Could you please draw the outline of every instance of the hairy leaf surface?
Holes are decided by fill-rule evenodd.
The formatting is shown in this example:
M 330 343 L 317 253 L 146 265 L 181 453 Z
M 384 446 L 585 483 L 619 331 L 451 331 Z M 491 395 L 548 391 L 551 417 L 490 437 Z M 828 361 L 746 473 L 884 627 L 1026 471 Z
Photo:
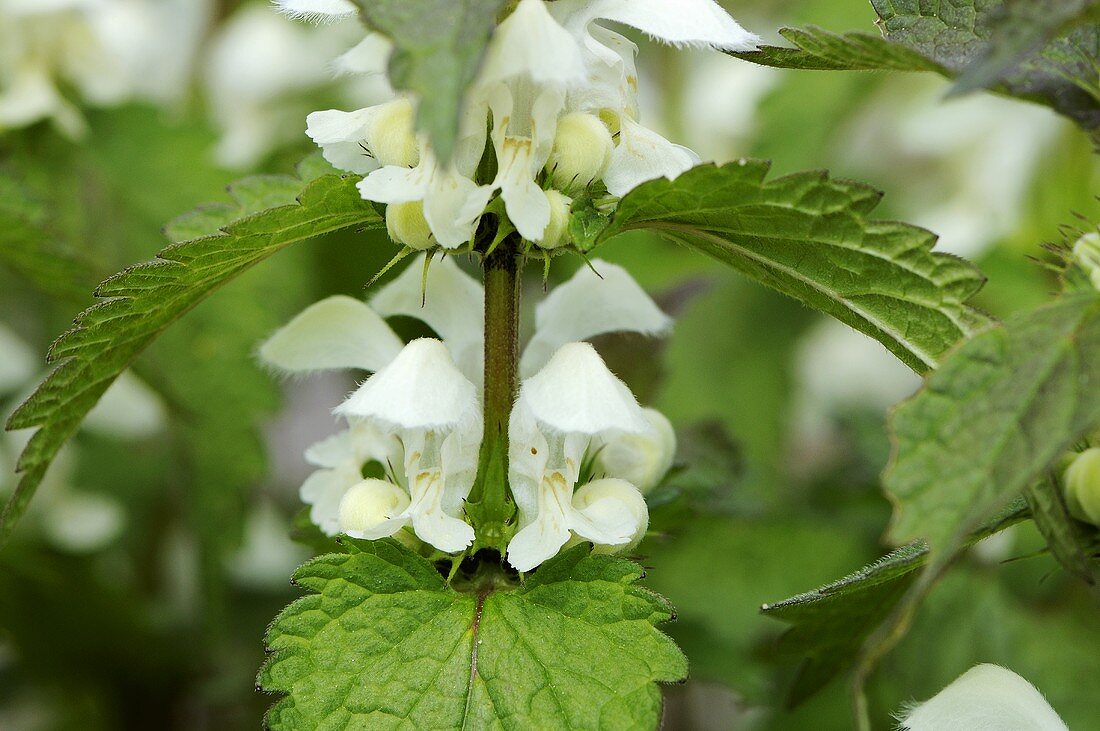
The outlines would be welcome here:
M 506 0 L 355 0 L 367 24 L 392 39 L 395 48 L 389 64 L 390 79 L 396 88 L 418 94 L 418 126 L 428 132 L 439 158 L 449 159 L 457 137 L 461 105 L 467 89 L 476 76 L 498 14 Z
M 301 567 L 295 581 L 313 592 L 292 604 L 274 621 L 266 640 L 272 654 L 258 679 L 265 690 L 288 694 L 269 711 L 267 722 L 274 731 L 308 728 L 497 729 L 655 729 L 660 718 L 661 696 L 657 683 L 681 680 L 686 674 L 686 661 L 673 642 L 654 626 L 673 616 L 666 601 L 635 584 L 643 572 L 636 564 L 615 557 L 588 555 L 587 547 L 576 547 L 545 564 L 519 588 L 487 586 L 473 594 L 453 591 L 430 563 L 395 543 L 351 541 L 348 554 L 325 555 Z
M 237 197 L 234 212 L 220 207 L 216 216 L 200 214 L 172 227 L 172 234 L 210 233 L 166 247 L 155 261 L 131 267 L 101 284 L 96 294 L 104 300 L 79 315 L 72 329 L 61 336 L 50 349 L 49 360 L 60 364 L 10 418 L 8 429 L 39 428 L 20 457 L 21 480 L 0 517 L 0 541 L 6 540 L 43 477 L 52 459 L 116 377 L 164 330 L 219 287 L 287 245 L 341 229 L 378 226 L 381 221 L 373 208 L 359 197 L 354 180 L 331 176 L 317 179 L 301 190 L 301 183 L 291 186 L 289 178 L 253 179 L 231 189 Z M 292 187 L 300 189 L 300 203 L 293 202 Z M 260 207 L 272 203 L 276 206 L 263 211 Z M 231 221 L 215 234 L 217 225 Z
M 878 191 L 858 183 L 831 178 L 823 171 L 809 171 L 767 181 L 768 162 L 744 160 L 722 166 L 704 165 L 688 171 L 674 181 L 659 179 L 644 184 L 625 196 L 601 240 L 632 229 L 648 229 L 708 255 L 875 338 L 918 373 L 932 369 L 947 349 L 986 323 L 986 318 L 966 304 L 984 281 L 975 268 L 955 256 L 930 251 L 936 239 L 931 232 L 906 224 L 869 219 L 868 215 L 882 197 Z
M 1051 464 L 1100 421 L 1100 295 L 1093 293 L 1070 294 L 1051 304 L 1013 318 L 965 343 L 929 378 L 921 392 L 897 408 L 889 422 L 896 442 L 892 462 L 883 479 L 896 507 L 891 535 L 898 543 L 923 537 L 941 562 L 949 558 L 965 536 L 1041 477 Z

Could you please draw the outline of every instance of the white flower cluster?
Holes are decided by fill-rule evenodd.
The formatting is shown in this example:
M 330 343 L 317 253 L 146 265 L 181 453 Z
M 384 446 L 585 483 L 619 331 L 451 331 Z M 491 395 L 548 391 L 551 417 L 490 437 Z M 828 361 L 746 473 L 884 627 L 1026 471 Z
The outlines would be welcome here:
M 412 535 L 444 552 L 458 552 L 470 546 L 475 534 L 463 515 L 464 502 L 475 482 L 483 429 L 480 388 L 483 378 L 483 289 L 447 257 L 431 266 L 422 290 L 422 267 L 414 264 L 373 296 L 368 304 L 346 296 L 334 296 L 311 306 L 274 334 L 260 349 L 262 359 L 284 372 L 298 373 L 328 369 L 355 369 L 374 373 L 336 411 L 349 428 L 309 448 L 305 458 L 319 469 L 302 485 L 301 496 L 311 507 L 311 518 L 326 534 L 375 539 L 393 535 L 409 541 Z M 517 570 L 531 570 L 571 541 L 590 540 L 601 550 L 622 550 L 637 543 L 649 523 L 644 496 L 668 471 L 675 449 L 675 436 L 666 418 L 652 409 L 643 409 L 586 340 L 604 333 L 630 331 L 653 336 L 668 331 L 670 320 L 622 268 L 597 260 L 570 279 L 551 293 L 536 309 L 536 332 L 525 349 L 519 367 L 523 382 L 511 417 L 509 435 L 509 482 L 519 513 L 519 529 L 508 548 L 508 559 Z M 404 345 L 383 318 L 400 315 L 416 317 L 432 328 L 441 339 L 418 339 Z M 364 478 L 364 467 L 372 462 L 382 466 L 387 479 Z
M 638 123 L 636 44 L 595 22 L 602 19 L 627 24 L 669 44 L 710 46 L 730 50 L 753 48 L 756 41 L 712 0 L 555 0 L 521 0 L 494 32 L 478 77 L 466 94 L 455 154 L 446 166 L 436 157 L 427 138 L 414 133 L 415 100 L 404 98 L 351 112 L 331 110 L 309 114 L 307 132 L 337 168 L 367 175 L 359 186 L 364 199 L 387 204 L 387 223 L 392 238 L 418 250 L 437 245 L 452 249 L 470 241 L 485 207 L 498 192 L 511 223 L 524 239 L 550 249 L 564 244 L 571 197 L 594 184 L 619 197 L 646 180 L 678 175 L 700 161 L 693 152 L 667 140 Z M 354 6 L 345 0 L 275 0 L 280 7 L 295 15 L 334 20 L 354 14 Z M 488 141 L 492 144 L 497 169 L 493 180 L 474 180 Z
M 185 90 L 191 64 L 208 19 L 210 3 L 205 0 L 0 0 L 0 130 L 22 127 L 43 120 L 51 120 L 65 133 L 75 137 L 83 132 L 85 123 L 76 105 L 61 90 L 70 86 L 78 92 L 82 101 L 95 106 L 112 106 L 137 97 L 166 103 Z

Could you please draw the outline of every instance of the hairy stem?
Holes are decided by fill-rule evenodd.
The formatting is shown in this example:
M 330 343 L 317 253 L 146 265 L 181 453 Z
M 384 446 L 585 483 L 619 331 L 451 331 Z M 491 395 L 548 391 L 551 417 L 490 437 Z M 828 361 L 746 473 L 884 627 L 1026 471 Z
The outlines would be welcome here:
M 509 418 L 518 387 L 520 275 L 520 256 L 513 240 L 505 239 L 484 259 L 485 304 L 484 433 L 479 462 L 478 484 L 471 499 L 478 538 L 475 547 L 488 547 L 503 551 L 507 541 L 507 531 L 514 509 L 507 492 L 507 439 Z

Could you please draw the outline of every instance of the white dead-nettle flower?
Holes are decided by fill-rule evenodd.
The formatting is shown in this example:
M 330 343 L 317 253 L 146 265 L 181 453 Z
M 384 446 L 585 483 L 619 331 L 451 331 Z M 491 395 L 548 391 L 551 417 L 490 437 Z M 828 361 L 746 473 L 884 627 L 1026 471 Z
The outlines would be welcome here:
M 76 553 L 99 551 L 115 540 L 125 527 L 125 510 L 118 500 L 108 495 L 81 490 L 74 484 L 79 450 L 70 444 L 62 449 L 44 480 L 30 509 L 33 518 L 47 540 L 60 549 Z M 82 429 L 111 439 L 135 441 L 148 437 L 163 429 L 166 419 L 165 408 L 159 396 L 127 370 L 110 386 L 82 424 Z M 27 392 L 37 377 L 36 360 L 31 349 L 11 331 L 0 324 L 0 397 Z M 15 472 L 16 459 L 33 434 L 33 428 L 0 434 L 0 497 L 13 490 L 17 480 Z
M 989 664 L 980 664 L 966 672 L 932 698 L 901 713 L 900 728 L 906 731 L 1067 731 L 1067 727 L 1038 690 L 1020 676 L 1000 666 Z
M 1068 505 L 1072 514 L 1079 519 L 1100 526 L 1100 448 L 1092 447 L 1074 456 L 1072 461 L 1065 471 L 1063 477 L 1063 487 Z
M 401 315 L 421 319 L 440 337 L 458 370 L 478 391 L 483 379 L 483 290 L 479 283 L 460 269 L 450 257 L 431 264 L 425 281 L 421 264 L 414 263 L 365 303 L 345 295 L 330 297 L 307 308 L 262 345 L 259 352 L 264 361 L 282 371 L 296 373 L 333 369 L 351 369 L 370 372 L 381 371 L 401 353 L 402 343 L 383 318 Z M 306 454 L 307 461 L 319 468 L 301 488 L 301 498 L 311 506 L 311 519 L 329 535 L 345 532 L 365 537 L 398 524 L 367 530 L 368 516 L 398 515 L 413 506 L 404 504 L 395 490 L 363 478 L 364 465 L 375 461 L 391 473 L 389 483 L 401 482 L 401 475 L 392 475 L 404 461 L 401 444 L 394 439 L 392 430 L 349 414 L 349 429 L 313 446 Z M 652 335 L 665 334 L 672 322 L 621 267 L 597 260 L 553 291 L 536 309 L 536 331 L 523 353 L 519 371 L 524 378 L 537 372 L 562 345 L 608 333 L 626 331 Z M 675 443 L 660 427 L 663 417 L 646 416 L 650 428 L 623 442 L 599 442 L 608 454 L 597 475 L 638 480 L 645 490 L 666 471 Z M 411 501 L 406 485 L 397 485 Z M 638 465 L 627 457 L 638 454 Z
M 417 163 L 387 161 L 380 152 L 391 134 L 413 139 L 412 114 L 392 125 L 378 122 L 381 111 L 366 109 L 348 113 L 332 110 L 310 114 L 307 128 L 330 162 L 343 169 L 367 174 L 359 189 L 365 199 L 390 204 L 418 204 L 400 209 L 400 222 L 389 225 L 401 242 L 418 249 L 435 243 L 451 249 L 468 242 L 490 197 L 499 192 L 510 221 L 525 239 L 552 248 L 563 243 L 562 210 L 576 193 L 600 180 L 613 196 L 621 196 L 648 179 L 677 176 L 700 160 L 693 152 L 667 140 L 638 123 L 636 46 L 626 38 L 597 24 L 600 19 L 632 26 L 659 40 L 676 45 L 704 46 L 730 50 L 754 48 L 756 41 L 712 0 L 690 0 L 673 4 L 656 0 L 522 0 L 492 35 L 479 76 L 466 96 L 455 156 L 445 167 L 436 159 L 426 138 L 419 138 Z M 288 13 L 333 21 L 355 12 L 350 3 L 285 0 L 278 3 Z M 472 180 L 488 140 L 493 145 L 497 167 L 495 178 L 482 186 Z M 486 114 L 492 118 L 491 136 L 485 139 Z M 356 146 L 366 151 L 355 158 Z
M 210 15 L 210 3 L 205 0 L 0 0 L 0 131 L 50 119 L 62 132 L 75 137 L 86 129 L 78 105 L 113 106 L 137 98 L 165 104 L 174 101 L 186 90 L 194 55 Z M 80 98 L 68 99 L 62 90 L 72 87 Z
M 523 381 L 509 424 L 509 484 L 519 512 L 519 529 L 507 548 L 508 561 L 519 571 L 529 571 L 556 554 L 574 535 L 600 546 L 625 547 L 639 537 L 649 520 L 637 488 L 624 480 L 611 480 L 593 489 L 598 491 L 590 501 L 573 492 L 581 477 L 585 459 L 595 445 L 626 435 L 644 434 L 652 428 L 645 414 L 627 387 L 612 374 L 589 343 L 572 343 L 562 346 L 537 374 Z

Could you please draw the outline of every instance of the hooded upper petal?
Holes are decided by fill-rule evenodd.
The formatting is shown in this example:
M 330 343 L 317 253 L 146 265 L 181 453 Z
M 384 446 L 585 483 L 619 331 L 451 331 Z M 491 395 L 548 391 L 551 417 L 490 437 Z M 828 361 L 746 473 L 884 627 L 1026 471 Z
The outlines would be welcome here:
M 360 174 L 365 174 L 377 168 L 379 163 L 364 148 L 363 143 L 369 136 L 375 113 L 372 107 L 350 112 L 331 110 L 313 112 L 307 116 L 307 135 L 322 148 L 322 153 L 326 160 L 338 169 Z
M 718 49 L 734 51 L 754 50 L 761 39 L 746 31 L 714 0 L 678 0 L 674 3 L 667 0 L 557 0 L 552 9 L 554 16 L 571 27 L 598 19 L 605 19 L 631 26 L 658 40 L 677 45 L 711 46 Z
M 404 347 L 393 361 L 373 375 L 335 411 L 339 414 L 374 420 L 395 429 L 444 429 L 465 428 L 480 418 L 480 408 L 475 387 L 456 366 L 448 350 L 441 341 L 427 338 L 412 341 Z
M 546 427 L 559 432 L 595 435 L 611 432 L 641 433 L 649 428 L 648 421 L 633 395 L 624 383 L 612 374 L 593 347 L 587 343 L 569 343 L 559 349 L 540 372 L 523 382 L 519 398 L 527 404 L 534 418 Z
M 486 84 L 524 76 L 538 84 L 557 84 L 562 86 L 582 82 L 585 77 L 585 69 L 576 37 L 558 24 L 548 11 L 544 0 L 521 0 L 517 7 L 496 29 L 489 44 L 479 78 L 479 83 Z
M 905 711 L 900 727 L 909 731 L 979 731 L 983 729 L 1002 731 L 1067 731 L 1067 726 L 1035 687 L 1018 675 L 1002 667 L 990 664 L 980 664 L 969 670 L 929 700 Z
M 375 311 L 359 300 L 338 294 L 311 305 L 268 339 L 259 349 L 259 355 L 267 363 L 286 372 L 304 372 L 318 370 L 349 368 L 377 371 L 394 359 L 403 347 L 401 340 Z
M 555 288 L 537 307 L 535 334 L 524 350 L 520 366 L 521 376 L 537 372 L 562 345 L 613 332 L 634 332 L 652 336 L 664 334 L 671 328 L 672 321 L 642 289 L 626 270 L 619 266 L 598 259 L 592 261 L 590 267 L 581 267 L 571 279 Z
M 303 18 L 318 21 L 331 22 L 351 17 L 357 14 L 358 10 L 350 0 L 274 0 L 275 5 L 283 12 L 295 18 Z

